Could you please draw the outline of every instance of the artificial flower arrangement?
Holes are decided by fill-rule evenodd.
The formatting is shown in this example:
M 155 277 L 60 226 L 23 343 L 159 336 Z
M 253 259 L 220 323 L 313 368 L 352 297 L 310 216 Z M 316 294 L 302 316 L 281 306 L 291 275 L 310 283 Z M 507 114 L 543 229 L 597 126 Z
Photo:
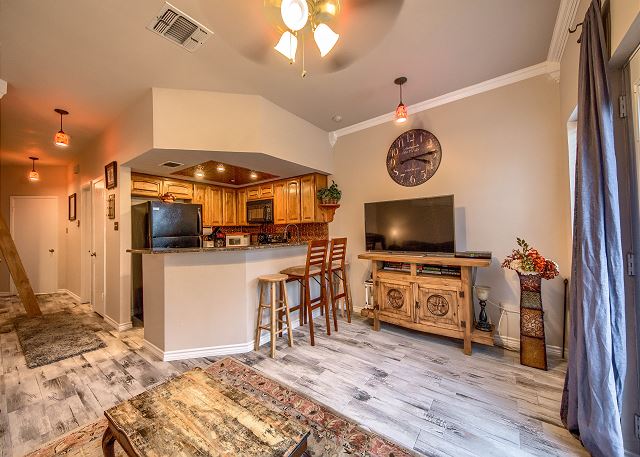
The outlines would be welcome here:
M 540 255 L 538 251 L 530 246 L 524 239 L 516 238 L 519 249 L 514 249 L 511 255 L 505 258 L 501 267 L 514 270 L 519 273 L 524 274 L 540 274 L 543 279 L 552 279 L 559 275 L 558 265 L 554 261 L 546 259 Z

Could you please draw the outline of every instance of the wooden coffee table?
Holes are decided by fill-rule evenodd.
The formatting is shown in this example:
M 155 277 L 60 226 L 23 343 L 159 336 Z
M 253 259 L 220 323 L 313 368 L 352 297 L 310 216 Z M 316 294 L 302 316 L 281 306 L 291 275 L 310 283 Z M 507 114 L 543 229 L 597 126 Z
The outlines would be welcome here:
M 104 412 L 109 424 L 103 436 L 102 447 L 105 456 L 114 456 L 114 441 L 118 442 L 129 456 L 165 455 L 170 456 L 302 456 L 306 451 L 309 428 L 277 411 L 251 394 L 214 378 L 201 369 L 194 369 L 160 385 Z

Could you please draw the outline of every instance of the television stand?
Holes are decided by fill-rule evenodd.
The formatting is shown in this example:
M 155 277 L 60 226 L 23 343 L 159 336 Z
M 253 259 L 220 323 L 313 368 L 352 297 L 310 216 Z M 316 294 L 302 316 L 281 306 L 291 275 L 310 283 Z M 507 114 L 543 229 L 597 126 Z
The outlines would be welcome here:
M 362 316 L 373 318 L 373 330 L 380 331 L 380 321 L 424 332 L 436 334 L 463 340 L 464 344 L 464 353 L 468 355 L 472 354 L 472 343 L 494 346 L 493 331 L 486 332 L 475 329 L 471 273 L 473 268 L 488 267 L 491 263 L 491 259 L 465 258 L 442 256 L 372 252 L 359 254 L 358 259 L 371 261 L 371 267 L 373 283 L 373 304 L 361 311 Z

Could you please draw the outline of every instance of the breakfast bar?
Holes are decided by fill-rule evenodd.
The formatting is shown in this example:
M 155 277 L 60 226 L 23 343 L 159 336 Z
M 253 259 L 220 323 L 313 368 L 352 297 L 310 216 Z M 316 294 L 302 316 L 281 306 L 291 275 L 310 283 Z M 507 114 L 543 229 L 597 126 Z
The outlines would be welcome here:
M 142 254 L 142 262 L 144 293 L 144 346 L 164 361 L 247 352 L 253 350 L 255 328 L 258 305 L 258 276 L 277 272 L 285 268 L 305 263 L 307 242 L 277 244 L 237 247 L 209 248 L 134 249 L 127 251 L 133 254 Z M 297 296 L 292 289 L 290 296 Z

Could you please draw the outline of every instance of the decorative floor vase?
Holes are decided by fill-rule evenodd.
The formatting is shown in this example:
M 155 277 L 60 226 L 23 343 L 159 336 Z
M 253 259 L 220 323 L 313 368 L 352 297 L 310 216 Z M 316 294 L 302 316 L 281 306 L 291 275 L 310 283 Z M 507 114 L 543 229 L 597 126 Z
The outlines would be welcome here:
M 540 369 L 547 370 L 547 360 L 545 340 L 544 321 L 544 314 L 542 306 L 541 293 L 541 286 L 542 278 L 540 274 L 523 274 L 519 273 L 521 294 L 520 303 L 520 361 L 522 365 L 528 366 Z

